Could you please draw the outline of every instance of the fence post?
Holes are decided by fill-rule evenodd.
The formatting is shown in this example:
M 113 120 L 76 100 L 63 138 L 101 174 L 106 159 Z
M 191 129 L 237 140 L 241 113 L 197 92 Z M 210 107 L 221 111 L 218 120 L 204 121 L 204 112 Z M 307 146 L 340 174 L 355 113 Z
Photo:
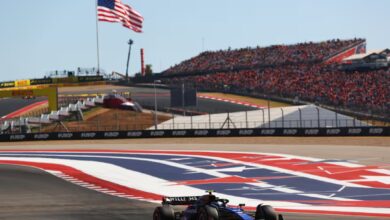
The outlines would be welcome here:
M 284 128 L 284 112 L 283 108 L 280 108 L 280 109 L 282 113 L 282 128 Z
M 338 114 L 336 111 L 335 113 L 336 127 L 338 128 L 339 127 L 338 122 Z
M 249 112 L 245 111 L 245 116 L 246 124 L 246 128 L 248 128 L 248 113 Z
M 320 128 L 320 111 L 318 107 L 316 107 L 317 111 L 317 118 L 318 128 Z
M 230 112 L 227 112 L 227 119 L 226 119 L 228 123 L 228 129 L 230 129 Z
M 302 110 L 299 108 L 298 107 L 299 114 L 300 128 L 304 127 L 302 125 Z
M 211 129 L 211 114 L 209 112 L 209 129 Z
M 193 129 L 193 115 L 192 113 L 190 117 L 191 123 L 191 129 Z
M 175 121 L 174 117 L 175 119 L 173 112 L 172 113 L 172 124 L 173 122 L 172 128 L 175 129 Z
M 264 109 L 261 109 L 263 118 L 262 119 L 263 123 L 262 126 L 266 125 L 265 124 L 265 116 Z
M 270 112 L 270 108 L 268 108 L 268 127 L 271 128 L 271 123 Z
M 271 110 L 270 97 L 267 95 L 266 94 L 267 98 L 267 103 L 268 113 L 269 127 L 271 126 L 271 122 L 270 124 L 271 120 L 271 117 L 270 108 Z

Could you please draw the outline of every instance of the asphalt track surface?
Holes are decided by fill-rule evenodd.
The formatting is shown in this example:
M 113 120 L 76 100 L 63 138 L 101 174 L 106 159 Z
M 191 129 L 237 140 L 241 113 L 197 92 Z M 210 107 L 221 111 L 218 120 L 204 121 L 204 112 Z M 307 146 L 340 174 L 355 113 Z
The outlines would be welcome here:
M 0 118 L 18 110 L 22 108 L 32 104 L 38 102 L 45 100 L 47 98 L 41 97 L 39 97 L 35 99 L 26 99 L 14 98 L 0 99 Z
M 70 183 L 37 169 L 16 166 L 0 165 L 0 219 L 8 220 L 50 220 L 54 219 L 59 220 L 67 220 L 71 219 L 84 220 L 88 220 L 95 219 L 99 220 L 108 219 L 118 220 L 131 219 L 151 219 L 153 210 L 155 204 L 120 198 L 111 196 L 91 190 L 86 189 L 77 185 Z
M 219 113 L 232 112 L 243 111 L 256 110 L 256 108 L 225 102 L 210 99 L 198 98 L 198 106 L 194 107 L 186 107 L 187 111 L 188 110 L 196 111 L 206 113 Z M 133 99 L 142 105 L 140 106 L 154 107 L 154 88 L 130 87 L 128 88 L 119 88 L 115 90 L 118 92 L 130 92 Z M 166 89 L 156 89 L 157 99 L 159 109 L 166 108 L 170 108 L 170 91 Z M 90 93 L 110 93 L 113 91 L 109 89 L 100 90 L 95 89 L 87 91 Z M 79 94 L 81 92 L 69 91 L 67 92 L 63 92 L 60 94 Z
M 27 167 L 4 165 L 0 165 L 0 219 L 7 220 L 89 220 L 93 219 L 100 220 L 123 220 L 127 219 L 142 220 L 152 219 L 152 213 L 156 204 L 120 198 L 108 195 L 81 187 L 58 178 L 40 170 Z M 376 218 L 355 217 L 306 215 L 300 214 L 284 214 L 287 220 L 327 220 L 331 219 L 346 220 L 373 220 Z

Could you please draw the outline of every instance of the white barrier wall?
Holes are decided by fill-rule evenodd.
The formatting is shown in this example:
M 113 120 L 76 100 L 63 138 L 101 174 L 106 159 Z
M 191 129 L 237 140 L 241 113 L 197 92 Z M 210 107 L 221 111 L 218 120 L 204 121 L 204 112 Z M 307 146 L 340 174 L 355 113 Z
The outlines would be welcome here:
M 367 126 L 366 123 L 356 120 L 354 118 L 344 115 L 313 105 L 304 105 L 302 106 L 296 106 L 280 108 L 275 108 L 258 110 L 243 112 L 226 113 L 195 116 L 179 116 L 162 123 L 157 126 L 158 129 L 209 129 L 232 128 L 249 128 L 274 127 L 295 128 L 304 127 L 308 128 L 321 127 L 342 127 Z M 148 129 L 154 129 L 154 127 Z

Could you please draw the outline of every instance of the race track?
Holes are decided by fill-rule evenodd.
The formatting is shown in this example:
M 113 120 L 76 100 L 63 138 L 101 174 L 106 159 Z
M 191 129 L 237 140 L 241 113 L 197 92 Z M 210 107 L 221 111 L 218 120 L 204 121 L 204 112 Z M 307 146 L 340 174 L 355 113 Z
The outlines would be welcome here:
M 232 112 L 243 111 L 256 110 L 257 108 L 249 106 L 227 102 L 203 98 L 198 98 L 198 106 L 190 107 L 186 107 L 186 111 L 187 110 L 195 111 L 203 113 L 215 113 Z M 138 102 L 143 106 L 150 108 L 154 108 L 154 88 L 124 87 L 112 87 L 118 92 L 131 92 L 133 99 Z M 0 99 L 0 118 L 18 110 L 22 108 L 32 104 L 47 99 L 44 97 L 38 97 L 38 98 L 29 100 L 25 100 L 18 98 Z M 158 105 L 158 109 L 170 108 L 170 99 L 169 90 L 163 89 L 156 89 Z M 72 95 L 83 94 L 87 93 L 91 94 L 102 93 L 111 93 L 113 89 L 104 88 L 100 89 L 97 87 L 86 91 L 79 91 L 70 89 L 61 91 L 61 88 L 58 94 Z
M 198 98 L 198 105 L 191 107 L 186 107 L 186 110 L 190 110 L 199 112 L 204 113 L 219 113 L 232 112 L 243 111 L 256 110 L 257 108 L 252 107 L 233 103 L 215 100 L 203 98 Z M 115 90 L 118 92 L 130 92 L 133 99 L 138 102 L 143 106 L 154 109 L 154 88 L 129 87 L 130 88 L 119 88 Z M 170 108 L 170 91 L 166 89 L 156 89 L 157 99 L 159 109 Z M 99 92 L 108 93 L 112 92 L 112 89 L 107 89 L 103 90 L 92 90 L 88 92 L 90 93 Z M 63 92 L 63 94 L 77 94 L 81 92 L 70 91 L 68 92 Z
M 100 220 L 110 219 L 115 220 L 136 219 L 138 220 L 151 219 L 152 215 L 151 211 L 154 207 L 154 204 L 110 196 L 93 190 L 88 190 L 78 185 L 67 182 L 41 170 L 27 167 L 0 165 L 0 193 L 1 197 L 0 202 L 0 219 L 15 220 L 67 220 L 71 219 L 84 220 L 89 220 L 93 219 Z
M 25 99 L 16 98 L 0 99 L 0 118 L 5 116 L 20 109 L 35 103 L 45 100 L 47 98 L 41 97 L 34 99 L 29 99 L 25 100 Z
M 205 189 L 214 189 L 233 203 L 246 202 L 248 210 L 260 201 L 271 204 L 287 215 L 289 219 L 330 219 L 322 214 L 332 214 L 353 215 L 346 217 L 337 217 L 337 219 L 370 219 L 369 216 L 380 217 L 389 217 L 390 196 L 386 176 L 386 171 L 379 165 L 362 166 L 350 161 L 336 160 L 320 160 L 313 158 L 281 154 L 260 153 L 250 154 L 242 152 L 232 153 L 212 152 L 204 153 L 193 151 L 156 151 L 112 150 L 105 151 L 89 150 L 94 147 L 85 145 L 84 149 L 90 148 L 82 152 L 70 150 L 51 152 L 45 149 L 40 152 L 22 151 L 0 152 L 0 163 L 26 165 L 41 168 L 67 181 L 77 184 L 83 187 L 96 190 L 96 186 L 100 187 L 99 191 L 118 197 L 145 200 L 155 202 L 163 195 L 202 194 Z M 361 176 L 370 176 L 374 178 L 369 181 L 362 181 Z M 121 145 L 120 149 L 129 149 L 125 145 Z M 290 212 L 299 211 L 303 214 L 294 214 Z M 374 176 L 382 176 L 376 180 Z M 146 208 L 151 212 L 153 208 Z M 332 208 L 335 203 L 338 207 Z M 382 172 L 380 175 L 374 172 Z

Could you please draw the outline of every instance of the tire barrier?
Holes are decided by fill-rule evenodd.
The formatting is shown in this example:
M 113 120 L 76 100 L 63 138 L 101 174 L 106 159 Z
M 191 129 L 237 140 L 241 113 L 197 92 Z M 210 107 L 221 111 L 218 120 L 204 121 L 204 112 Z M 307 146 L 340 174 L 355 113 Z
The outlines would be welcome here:
M 54 133 L 38 133 L 16 134 L 4 134 L 0 135 L 0 142 L 29 141 L 56 140 L 83 140 L 106 139 L 124 139 L 147 138 L 167 138 L 190 137 L 246 137 L 275 136 L 298 137 L 322 137 L 327 136 L 331 137 L 338 136 L 390 136 L 390 127 L 346 127 L 344 128 L 272 128 L 250 129 L 215 129 L 193 130 L 145 130 L 123 131 L 78 132 Z

